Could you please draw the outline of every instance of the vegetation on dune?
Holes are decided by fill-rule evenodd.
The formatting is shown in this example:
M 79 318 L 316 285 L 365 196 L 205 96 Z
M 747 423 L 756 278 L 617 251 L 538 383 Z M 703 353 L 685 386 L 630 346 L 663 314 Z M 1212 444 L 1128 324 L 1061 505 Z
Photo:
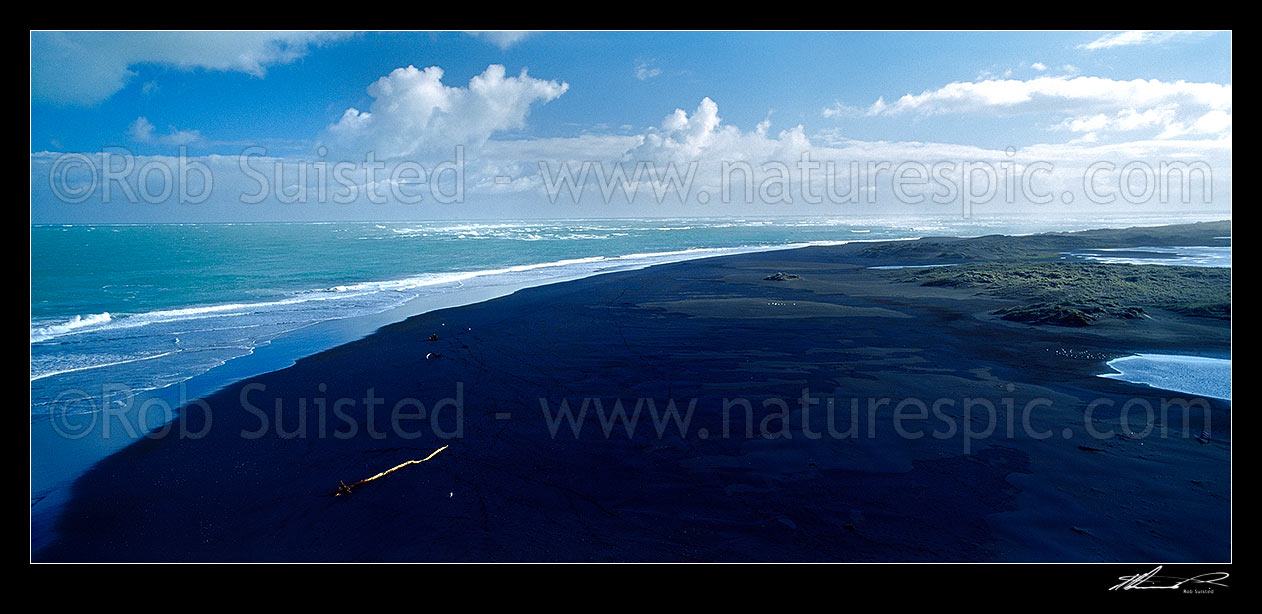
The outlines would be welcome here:
M 974 239 L 929 238 L 912 241 L 891 242 L 875 244 L 862 250 L 860 256 L 894 262 L 903 259 L 913 259 L 930 263 L 934 261 L 951 263 L 982 260 L 1048 258 L 1056 256 L 1058 252 L 1033 248 L 1029 246 L 999 241 L 989 241 L 990 237 L 982 237 Z M 1002 238 L 1012 240 L 1011 236 Z
M 877 243 L 859 248 L 856 253 L 862 259 L 878 259 L 885 265 L 956 265 L 901 271 L 899 279 L 927 286 L 975 288 L 994 296 L 1019 301 L 1017 305 L 997 310 L 994 314 L 1011 321 L 1064 326 L 1086 326 L 1104 319 L 1132 319 L 1148 317 L 1147 309 L 1162 309 L 1195 316 L 1230 319 L 1230 270 L 1180 266 L 1114 264 L 1065 259 L 1065 253 L 1099 249 L 1208 245 L 1230 246 L 1231 222 L 1223 221 L 1156 227 L 1143 227 L 1015 236 L 994 235 L 971 238 L 930 237 L 919 240 Z
M 970 238 L 930 237 L 914 241 L 899 241 L 873 244 L 858 251 L 860 257 L 879 259 L 889 264 L 960 262 L 1024 259 L 1059 259 L 1062 252 L 1104 248 L 1211 245 L 1230 245 L 1231 226 L 1229 222 L 1223 221 L 1156 227 L 1143 227 L 1123 229 L 1106 229 L 1069 233 L 1047 233 L 1024 236 L 994 235 Z
M 1106 318 L 1132 319 L 1147 316 L 1145 309 L 1158 308 L 1196 316 L 1230 319 L 1230 270 L 1198 267 L 1069 262 L 1032 262 L 998 263 L 991 262 L 904 272 L 903 280 L 927 286 L 977 288 L 993 296 L 1018 300 L 1023 304 L 994 311 L 1004 319 L 1028 323 L 1068 326 L 1085 326 Z
M 1065 326 L 1086 326 L 1097 320 L 1109 317 L 1128 319 L 1143 317 L 1147 315 L 1142 308 L 1122 306 L 1113 301 L 1101 300 L 1087 300 L 1069 303 L 1043 302 L 1001 309 L 992 312 L 1006 320 L 1022 322 L 1029 324 L 1043 324 Z

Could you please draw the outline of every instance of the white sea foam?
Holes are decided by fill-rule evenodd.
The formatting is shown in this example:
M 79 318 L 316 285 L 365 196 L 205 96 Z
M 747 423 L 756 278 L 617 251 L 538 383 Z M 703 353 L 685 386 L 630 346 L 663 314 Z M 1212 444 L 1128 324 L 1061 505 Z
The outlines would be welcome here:
M 37 361 L 32 361 L 30 378 L 31 382 L 54 376 L 115 366 L 156 359 L 174 354 L 181 350 L 175 350 L 156 354 L 143 356 L 121 358 L 113 357 L 108 355 L 92 357 L 98 360 L 98 362 L 88 362 L 79 366 L 65 367 L 58 369 L 41 369 Z
M 111 314 L 107 312 L 84 316 L 76 315 L 66 322 L 41 326 L 31 326 L 30 337 L 32 343 L 48 340 L 78 330 L 101 325 L 110 322 L 112 318 Z
M 294 292 L 285 298 L 255 302 L 238 302 L 157 310 L 133 314 L 105 313 L 73 317 L 69 321 L 32 324 L 30 339 L 32 345 L 52 342 L 69 337 L 189 321 L 263 315 L 283 310 L 290 311 L 305 304 L 331 301 L 349 303 L 359 299 L 354 309 L 342 314 L 324 308 L 320 314 L 310 314 L 310 322 L 386 310 L 415 297 L 417 292 L 429 288 L 446 286 L 457 287 L 474 279 L 486 279 L 493 284 L 496 277 L 514 277 L 537 271 L 557 270 L 543 278 L 591 274 L 613 269 L 622 269 L 707 256 L 807 246 L 813 244 L 834 244 L 839 242 L 826 241 L 786 245 L 721 248 L 692 248 L 680 250 L 636 253 L 613 256 L 595 256 L 477 270 L 429 273 L 389 280 L 368 281 Z M 40 374 L 40 378 L 81 370 L 77 367 L 52 369 Z M 258 325 L 243 322 L 235 326 L 226 326 L 219 329 L 241 328 Z M 208 327 L 200 327 L 196 330 L 213 330 Z

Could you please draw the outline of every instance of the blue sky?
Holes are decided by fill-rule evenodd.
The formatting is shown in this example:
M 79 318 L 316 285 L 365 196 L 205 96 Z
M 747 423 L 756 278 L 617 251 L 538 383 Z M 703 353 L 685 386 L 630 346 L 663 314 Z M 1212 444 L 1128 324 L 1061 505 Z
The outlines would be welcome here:
M 1230 169 L 1231 33 L 971 32 L 562 32 L 469 34 L 460 32 L 314 33 L 164 33 L 62 33 L 32 32 L 31 153 L 93 152 L 119 145 L 141 156 L 175 154 L 183 144 L 189 156 L 237 156 L 247 145 L 260 145 L 276 156 L 311 156 L 320 144 L 337 145 L 333 127 L 351 107 L 361 112 L 410 98 L 382 99 L 369 93 L 369 86 L 400 68 L 441 67 L 443 87 L 463 88 L 493 65 L 502 65 L 510 83 L 526 69 L 521 91 L 501 88 L 493 96 L 529 96 L 491 117 L 444 107 L 450 121 L 463 121 L 461 130 L 439 134 L 398 114 L 388 126 L 383 112 L 374 113 L 373 129 L 347 125 L 339 134 L 360 131 L 338 155 L 374 148 L 382 135 L 467 146 L 474 159 L 501 144 L 552 140 L 556 159 L 573 158 L 569 146 L 585 136 L 652 138 L 664 134 L 663 121 L 677 108 L 694 119 L 706 98 L 716 105 L 719 122 L 707 127 L 776 139 L 784 130 L 799 134 L 812 146 L 846 143 L 921 143 L 988 149 L 1119 145 L 1126 142 L 1217 141 L 1217 163 Z M 1010 104 L 995 92 L 1015 91 L 1027 101 Z M 733 152 L 712 151 L 709 139 L 698 155 L 720 158 Z M 43 203 L 33 167 L 33 211 Z M 924 95 L 924 99 L 881 109 L 907 95 Z M 462 105 L 507 103 L 467 96 Z M 610 143 L 614 160 L 628 156 Z

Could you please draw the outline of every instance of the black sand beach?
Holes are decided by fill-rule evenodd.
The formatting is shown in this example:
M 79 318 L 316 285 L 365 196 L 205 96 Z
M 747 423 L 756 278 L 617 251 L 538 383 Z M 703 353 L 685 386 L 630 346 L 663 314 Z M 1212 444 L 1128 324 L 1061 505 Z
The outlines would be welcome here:
M 44 561 L 1223 561 L 1231 559 L 1230 401 L 1204 399 L 1185 407 L 1162 402 L 1189 396 L 1099 377 L 1108 359 L 1143 351 L 1230 357 L 1230 270 L 1065 262 L 1062 251 L 1125 247 L 1228 244 L 1229 222 L 1183 226 L 1030 236 L 851 244 L 711 258 L 527 289 L 496 300 L 417 316 L 284 369 L 235 384 L 205 399 L 205 409 L 189 408 L 164 436 L 139 441 L 103 461 L 77 481 L 51 544 L 33 555 Z M 633 434 L 619 422 L 606 438 L 598 412 L 611 413 L 617 399 L 628 416 L 641 409 Z M 408 397 L 423 403 L 426 416 L 391 427 L 391 409 Z M 576 415 L 590 397 L 578 437 L 569 422 L 549 425 L 563 399 Z M 337 489 L 445 447 L 439 454 L 336 496 Z M 662 437 L 654 422 L 672 399 L 686 427 L 667 417 Z M 951 267 L 877 270 L 873 266 L 955 264 Z M 1155 430 L 1146 434 L 1145 405 L 1158 411 Z M 369 425 L 367 396 L 379 399 Z

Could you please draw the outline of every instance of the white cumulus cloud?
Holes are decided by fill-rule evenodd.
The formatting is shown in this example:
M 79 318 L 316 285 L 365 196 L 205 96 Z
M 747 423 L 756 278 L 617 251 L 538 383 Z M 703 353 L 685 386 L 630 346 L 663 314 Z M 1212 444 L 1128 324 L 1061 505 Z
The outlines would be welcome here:
M 396 69 L 369 86 L 368 93 L 374 100 L 366 112 L 350 107 L 328 131 L 342 144 L 376 151 L 379 157 L 395 157 L 426 151 L 434 151 L 456 145 L 480 145 L 496 132 L 522 128 L 533 105 L 552 101 L 566 92 L 570 85 L 530 77 L 524 68 L 518 76 L 507 76 L 503 65 L 490 65 L 484 72 L 471 78 L 467 87 L 452 87 L 442 83 L 443 71 L 438 65 L 419 70 L 414 66 Z

